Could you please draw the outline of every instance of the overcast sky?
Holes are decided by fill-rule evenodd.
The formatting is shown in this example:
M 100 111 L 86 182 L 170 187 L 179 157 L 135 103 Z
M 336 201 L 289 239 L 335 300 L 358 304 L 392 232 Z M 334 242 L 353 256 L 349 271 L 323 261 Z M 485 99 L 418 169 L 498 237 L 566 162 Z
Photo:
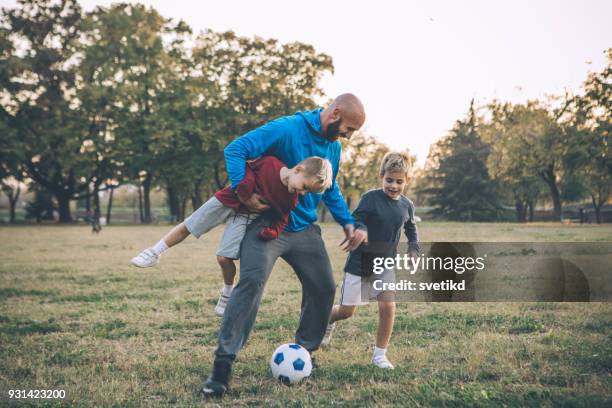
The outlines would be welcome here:
M 138 2 L 154 6 L 163 16 L 185 20 L 197 33 L 207 28 L 218 31 L 232 30 L 241 35 L 277 38 L 284 42 L 299 41 L 312 44 L 318 52 L 328 53 L 333 59 L 336 73 L 325 78 L 322 84 L 329 97 L 345 92 L 353 92 L 363 100 L 367 112 L 366 130 L 394 149 L 411 149 L 422 165 L 427 155 L 429 145 L 448 132 L 455 120 L 463 117 L 472 98 L 481 105 L 494 98 L 515 102 L 578 90 L 588 71 L 600 71 L 605 65 L 604 49 L 612 46 L 612 1 L 569 1 L 565 0 L 543 1 L 372 1 L 248 1 L 146 0 Z M 86 10 L 113 2 L 104 0 L 80 0 Z M 2 6 L 14 6 L 14 1 L 0 0 Z

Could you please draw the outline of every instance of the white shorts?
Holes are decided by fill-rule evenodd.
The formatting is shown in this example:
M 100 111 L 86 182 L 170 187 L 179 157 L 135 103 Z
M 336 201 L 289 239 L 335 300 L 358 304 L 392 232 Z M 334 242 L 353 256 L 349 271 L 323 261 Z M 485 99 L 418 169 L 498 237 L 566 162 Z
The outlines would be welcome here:
M 217 198 L 213 196 L 205 203 L 187 218 L 184 223 L 189 232 L 197 238 L 219 225 L 225 223 L 225 229 L 218 248 L 217 255 L 232 259 L 238 259 L 240 252 L 240 246 L 248 225 L 256 218 L 256 215 L 239 213 L 233 209 L 224 206 Z
M 395 274 L 393 269 L 386 269 L 382 274 L 373 274 L 368 277 L 363 277 L 345 272 L 341 292 L 340 304 L 347 306 L 368 305 L 370 299 L 377 298 L 382 292 L 394 292 L 392 291 L 382 291 L 374 288 L 374 282 L 380 280 L 385 283 L 391 283 L 395 282 Z

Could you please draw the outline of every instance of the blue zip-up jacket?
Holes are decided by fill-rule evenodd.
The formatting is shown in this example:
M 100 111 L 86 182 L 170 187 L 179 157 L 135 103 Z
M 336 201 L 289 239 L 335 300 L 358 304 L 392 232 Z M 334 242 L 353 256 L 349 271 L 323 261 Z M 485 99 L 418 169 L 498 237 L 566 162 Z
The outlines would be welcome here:
M 274 155 L 286 164 L 290 169 L 308 157 L 317 156 L 328 159 L 332 163 L 333 173 L 333 182 L 331 187 L 322 194 L 312 193 L 301 196 L 297 207 L 291 213 L 286 231 L 295 232 L 303 230 L 310 224 L 317 220 L 317 206 L 322 198 L 335 220 L 344 227 L 347 224 L 354 224 L 354 220 L 335 181 L 339 168 L 341 153 L 341 146 L 339 141 L 331 142 L 321 135 L 320 115 L 322 108 L 311 111 L 298 112 L 294 115 L 281 117 L 243 135 L 229 144 L 224 150 L 227 172 L 231 181 L 231 186 L 234 190 L 245 176 L 246 160 L 251 160 L 264 155 Z

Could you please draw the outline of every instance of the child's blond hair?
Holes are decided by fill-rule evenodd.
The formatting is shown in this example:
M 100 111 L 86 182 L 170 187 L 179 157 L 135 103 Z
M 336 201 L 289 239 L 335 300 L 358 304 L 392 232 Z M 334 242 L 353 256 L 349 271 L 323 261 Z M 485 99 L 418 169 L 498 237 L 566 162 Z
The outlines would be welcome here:
M 386 172 L 400 172 L 405 174 L 406 178 L 409 178 L 409 174 L 411 169 L 410 159 L 407 153 L 403 152 L 389 152 L 383 157 L 380 168 L 380 177 L 383 177 Z
M 312 156 L 303 160 L 297 164 L 304 168 L 304 175 L 310 178 L 312 177 L 316 179 L 316 183 L 313 186 L 312 192 L 320 193 L 331 187 L 333 180 L 333 172 L 331 163 L 326 159 L 316 156 Z

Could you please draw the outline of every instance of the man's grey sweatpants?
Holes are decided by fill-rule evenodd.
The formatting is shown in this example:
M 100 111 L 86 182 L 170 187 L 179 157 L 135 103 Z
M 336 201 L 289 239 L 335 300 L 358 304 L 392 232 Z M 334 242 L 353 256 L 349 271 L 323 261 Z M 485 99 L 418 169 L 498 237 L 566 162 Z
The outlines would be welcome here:
M 294 341 L 312 352 L 318 348 L 326 330 L 334 300 L 335 288 L 331 264 L 321 236 L 321 228 L 317 225 L 311 224 L 304 230 L 297 232 L 283 232 L 278 239 L 267 241 L 262 240 L 256 235 L 265 223 L 265 217 L 260 217 L 248 227 L 242 243 L 240 259 L 240 279 L 232 294 L 224 313 L 220 331 L 215 361 L 232 362 L 248 338 L 254 324 L 265 285 L 278 257 L 283 258 L 294 270 L 302 285 L 302 298 L 300 320 Z

